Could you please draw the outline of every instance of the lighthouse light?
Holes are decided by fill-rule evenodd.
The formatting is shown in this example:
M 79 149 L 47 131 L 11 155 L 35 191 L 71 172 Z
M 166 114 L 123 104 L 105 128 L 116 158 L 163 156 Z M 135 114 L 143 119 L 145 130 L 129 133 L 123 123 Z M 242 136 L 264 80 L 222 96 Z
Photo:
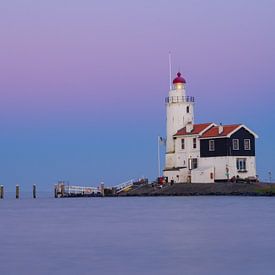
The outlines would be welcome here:
M 179 90 L 183 89 L 183 84 L 181 83 L 177 83 L 176 85 L 176 89 Z

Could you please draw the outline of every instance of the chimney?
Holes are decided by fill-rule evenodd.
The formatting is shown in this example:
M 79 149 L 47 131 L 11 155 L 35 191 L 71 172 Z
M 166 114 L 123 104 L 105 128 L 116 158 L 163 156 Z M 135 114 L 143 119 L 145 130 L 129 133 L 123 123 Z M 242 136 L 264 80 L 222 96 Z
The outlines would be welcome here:
M 223 131 L 223 127 L 221 122 L 218 128 L 218 132 L 219 136 Z
M 188 122 L 186 126 L 186 131 L 187 133 L 191 133 L 193 129 L 193 125 L 192 122 Z

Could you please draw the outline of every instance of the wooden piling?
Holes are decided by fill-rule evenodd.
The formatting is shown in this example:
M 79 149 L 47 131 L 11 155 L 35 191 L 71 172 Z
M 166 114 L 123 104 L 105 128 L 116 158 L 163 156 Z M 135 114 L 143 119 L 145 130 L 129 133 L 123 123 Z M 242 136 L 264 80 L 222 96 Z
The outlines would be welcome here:
M 58 189 L 57 191 L 58 186 L 56 184 L 54 187 L 54 197 L 57 198 L 58 198 Z
M 20 195 L 20 190 L 19 185 L 16 185 L 16 199 L 19 199 Z
M 36 190 L 36 185 L 34 183 L 33 188 L 33 198 L 36 199 L 36 194 L 37 188 Z
M 61 186 L 61 197 L 64 197 L 65 193 L 65 186 L 63 183 Z
M 101 195 L 104 197 L 105 196 L 104 187 L 104 182 L 101 182 L 100 187 L 101 191 Z
M 0 187 L 0 199 L 3 199 L 4 197 L 4 187 L 2 184 Z

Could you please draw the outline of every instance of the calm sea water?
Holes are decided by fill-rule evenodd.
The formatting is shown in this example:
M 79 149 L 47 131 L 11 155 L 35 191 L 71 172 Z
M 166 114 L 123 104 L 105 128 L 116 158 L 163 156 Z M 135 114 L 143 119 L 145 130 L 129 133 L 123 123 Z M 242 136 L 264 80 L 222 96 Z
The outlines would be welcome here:
M 135 198 L 96 198 L 64 199 L 42 198 L 34 200 L 28 198 L 19 200 L 7 199 L 0 201 L 0 275 L 21 274 L 41 274 L 45 275 L 58 274 L 70 275 L 95 274 L 188 274 L 261 274 L 266 275 L 275 273 L 275 198 L 233 197 L 157 197 Z

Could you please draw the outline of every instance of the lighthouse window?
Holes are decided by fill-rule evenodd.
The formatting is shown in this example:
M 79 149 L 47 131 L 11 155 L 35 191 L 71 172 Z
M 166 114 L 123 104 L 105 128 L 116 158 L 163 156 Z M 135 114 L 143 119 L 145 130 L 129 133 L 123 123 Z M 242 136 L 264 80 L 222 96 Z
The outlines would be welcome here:
M 244 139 L 244 150 L 251 150 L 251 148 L 250 139 Z
M 189 106 L 187 106 L 186 111 L 188 114 L 190 110 Z
M 215 141 L 213 140 L 209 140 L 209 151 L 215 151 Z
M 196 149 L 197 147 L 197 142 L 196 138 L 193 138 L 193 149 Z
M 181 149 L 184 150 L 185 148 L 185 140 L 183 139 L 181 139 Z
M 233 142 L 233 150 L 239 150 L 239 139 L 233 139 L 232 144 Z

